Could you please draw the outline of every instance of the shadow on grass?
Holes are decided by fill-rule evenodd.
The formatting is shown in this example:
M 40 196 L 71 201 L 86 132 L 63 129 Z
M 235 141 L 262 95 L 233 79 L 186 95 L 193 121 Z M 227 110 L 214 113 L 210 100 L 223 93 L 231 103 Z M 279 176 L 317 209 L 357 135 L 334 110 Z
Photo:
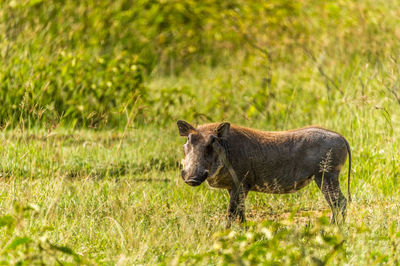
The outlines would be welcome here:
M 8 179 L 16 177 L 32 177 L 32 173 L 29 173 L 27 170 L 18 168 L 16 169 L 11 169 L 13 170 L 7 169 L 0 169 L 0 179 Z
M 117 179 L 122 176 L 136 176 L 149 173 L 153 171 L 162 172 L 179 168 L 179 163 L 172 159 L 163 160 L 159 158 L 152 158 L 150 160 L 138 163 L 125 161 L 114 164 L 98 165 L 100 164 L 89 164 L 82 162 L 72 166 L 63 166 L 57 167 L 53 171 L 50 169 L 40 169 L 16 167 L 11 169 L 0 169 L 0 179 L 23 178 L 34 178 L 32 179 L 54 176 L 64 177 L 72 179 L 87 178 L 101 179 L 108 178 L 115 178 Z M 133 178 L 131 179 L 138 182 L 168 182 L 171 180 L 164 178 L 165 179 L 151 178 Z
M 121 163 L 95 167 L 91 166 L 85 166 L 77 167 L 74 169 L 67 169 L 64 173 L 66 177 L 71 178 L 87 178 L 87 177 L 100 179 L 105 178 L 111 178 L 129 175 L 138 175 L 148 173 L 152 171 L 156 171 L 163 172 L 169 170 L 175 169 L 179 167 L 179 163 L 174 160 L 170 159 L 166 160 L 162 160 L 158 158 L 153 158 L 148 161 L 140 163 L 128 162 L 121 162 Z M 140 182 L 169 182 L 169 179 L 141 178 L 136 178 L 132 180 Z
M 97 134 L 87 136 L 78 134 L 64 134 L 66 133 L 43 135 L 45 134 L 41 134 L 17 133 L 13 132 L 13 134 L 9 134 L 6 138 L 14 142 L 49 142 L 62 143 L 63 146 L 80 145 L 87 143 L 95 143 L 105 145 L 112 145 L 119 142 L 128 140 L 132 138 L 130 134 L 124 135 L 121 133 L 116 133 L 110 136 L 95 135 Z

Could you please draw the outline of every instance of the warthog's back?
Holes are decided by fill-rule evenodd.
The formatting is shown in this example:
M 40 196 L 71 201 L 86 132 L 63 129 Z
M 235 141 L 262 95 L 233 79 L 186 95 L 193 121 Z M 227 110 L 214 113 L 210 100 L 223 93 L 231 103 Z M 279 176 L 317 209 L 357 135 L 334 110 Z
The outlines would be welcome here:
M 228 157 L 238 175 L 243 177 L 242 181 L 250 190 L 271 193 L 287 193 L 296 191 L 308 184 L 312 179 L 313 176 L 323 171 L 329 172 L 339 171 L 342 166 L 345 162 L 347 157 L 347 146 L 344 137 L 337 133 L 332 131 L 317 127 L 310 127 L 293 130 L 272 132 L 258 130 L 236 126 L 231 126 L 228 136 L 224 139 L 224 143 Z M 220 174 L 209 179 L 208 181 L 211 186 L 228 188 L 232 185 L 229 176 L 223 170 Z M 218 124 L 207 124 L 199 127 L 198 130 L 206 134 L 213 131 Z

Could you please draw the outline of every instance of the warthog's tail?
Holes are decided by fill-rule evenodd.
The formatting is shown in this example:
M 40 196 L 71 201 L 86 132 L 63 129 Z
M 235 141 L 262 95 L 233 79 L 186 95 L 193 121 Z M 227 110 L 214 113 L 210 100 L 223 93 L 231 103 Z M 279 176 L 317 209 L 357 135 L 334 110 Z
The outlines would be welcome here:
M 352 201 L 351 199 L 350 186 L 350 182 L 351 166 L 351 153 L 349 144 L 345 138 L 343 137 L 344 140 L 346 145 L 349 157 L 349 161 L 348 174 L 348 201 L 350 202 Z

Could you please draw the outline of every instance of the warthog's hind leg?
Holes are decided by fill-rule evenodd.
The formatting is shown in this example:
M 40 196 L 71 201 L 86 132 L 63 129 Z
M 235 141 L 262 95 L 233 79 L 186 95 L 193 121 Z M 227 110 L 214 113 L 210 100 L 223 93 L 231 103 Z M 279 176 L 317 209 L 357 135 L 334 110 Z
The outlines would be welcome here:
M 315 181 L 317 185 L 324 195 L 324 196 L 332 210 L 332 214 L 331 223 L 337 223 L 344 222 L 346 214 L 346 209 L 347 201 L 340 189 L 339 180 L 339 171 L 329 172 L 318 173 L 315 177 Z

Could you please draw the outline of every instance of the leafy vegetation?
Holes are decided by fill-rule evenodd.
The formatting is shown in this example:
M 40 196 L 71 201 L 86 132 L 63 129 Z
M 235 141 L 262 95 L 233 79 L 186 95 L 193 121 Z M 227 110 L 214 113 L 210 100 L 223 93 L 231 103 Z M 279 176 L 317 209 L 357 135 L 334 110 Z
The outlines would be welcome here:
M 0 217 L 0 226 L 5 228 L 2 235 L 0 261 L 3 264 L 29 265 L 34 263 L 37 264 L 53 264 L 57 263 L 62 264 L 74 262 L 76 264 L 86 264 L 90 262 L 81 257 L 68 247 L 55 245 L 49 241 L 46 232 L 54 230 L 52 227 L 46 227 L 40 228 L 33 236 L 23 235 L 19 235 L 22 233 L 26 233 L 24 229 L 26 217 L 36 217 L 39 212 L 39 206 L 31 204 L 27 206 L 23 207 L 16 204 L 14 207 L 14 215 L 5 215 Z
M 399 150 L 400 109 L 398 19 L 400 12 L 398 1 L 288 1 L 284 0 L 260 1 L 182 1 L 126 0 L 104 1 L 9 0 L 0 2 L 0 261 L 4 264 L 56 263 L 73 264 L 289 264 L 399 264 L 400 225 Z M 179 176 L 182 139 L 178 136 L 175 123 L 178 118 L 197 123 L 227 120 L 236 124 L 268 130 L 283 130 L 317 124 L 342 133 L 349 140 L 353 153 L 351 190 L 354 195 L 346 223 L 339 227 L 325 223 L 330 210 L 315 184 L 296 193 L 285 195 L 250 194 L 246 203 L 248 223 L 225 230 L 225 213 L 229 196 L 224 190 L 210 190 L 205 184 L 197 188 L 186 187 Z
M 274 97 L 281 89 L 279 71 L 298 72 L 289 82 L 301 78 L 301 86 L 306 85 L 303 81 L 310 80 L 314 71 L 318 70 L 328 90 L 337 90 L 342 96 L 345 92 L 343 85 L 351 75 L 361 75 L 363 66 L 382 67 L 387 60 L 395 59 L 399 47 L 394 38 L 398 37 L 397 24 L 398 10 L 390 7 L 397 4 L 393 1 L 364 1 L 355 3 L 351 1 L 290 1 L 282 0 L 249 2 L 240 0 L 230 1 L 155 1 L 151 0 L 129 1 L 67 1 L 13 0 L 0 2 L 0 48 L 0 99 L 3 107 L 0 112 L 0 124 L 14 127 L 22 123 L 29 127 L 61 124 L 71 127 L 124 127 L 129 119 L 135 117 L 137 123 L 142 125 L 151 122 L 170 123 L 175 117 L 169 114 L 179 108 L 188 108 L 186 102 L 191 100 L 199 92 L 189 85 L 184 88 L 159 88 L 154 92 L 145 86 L 157 76 L 184 75 L 200 66 L 229 68 L 234 65 L 242 78 L 259 78 L 256 88 L 247 89 L 259 97 L 252 106 L 241 105 L 240 111 L 252 113 L 259 108 L 266 114 L 265 102 L 274 103 Z M 206 111 L 213 110 L 224 112 L 227 108 L 220 100 L 232 86 L 219 84 L 214 90 L 215 97 L 206 103 Z M 164 118 L 159 103 L 170 109 Z M 193 114 L 196 110 L 189 110 L 186 114 Z M 250 85 L 236 85 L 246 87 Z

